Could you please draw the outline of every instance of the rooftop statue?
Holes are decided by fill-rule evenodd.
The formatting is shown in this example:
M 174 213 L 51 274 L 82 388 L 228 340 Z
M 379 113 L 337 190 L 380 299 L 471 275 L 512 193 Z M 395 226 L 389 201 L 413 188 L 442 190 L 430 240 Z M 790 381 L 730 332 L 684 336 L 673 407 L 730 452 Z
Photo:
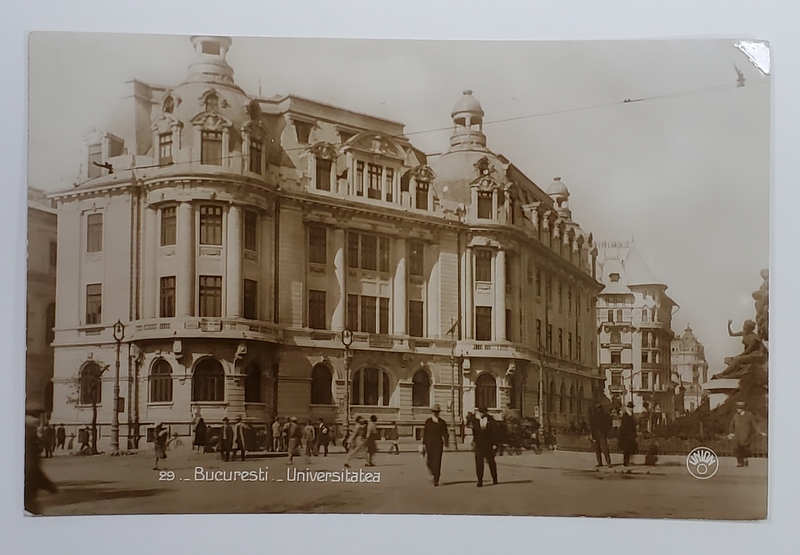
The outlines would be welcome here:
M 763 269 L 760 274 L 763 280 L 762 284 L 758 290 L 752 293 L 752 296 L 755 301 L 756 319 L 756 326 L 758 337 L 763 341 L 769 341 L 768 333 L 769 321 L 768 309 L 769 311 L 769 270 Z

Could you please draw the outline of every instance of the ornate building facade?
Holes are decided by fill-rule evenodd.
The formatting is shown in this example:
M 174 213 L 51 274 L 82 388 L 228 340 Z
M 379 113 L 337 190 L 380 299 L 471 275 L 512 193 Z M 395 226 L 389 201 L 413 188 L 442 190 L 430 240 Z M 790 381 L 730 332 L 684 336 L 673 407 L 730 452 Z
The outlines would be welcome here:
M 667 286 L 655 277 L 632 242 L 600 243 L 600 275 L 605 287 L 598 296 L 597 321 L 599 332 L 599 364 L 606 377 L 606 393 L 617 406 L 633 401 L 635 412 L 659 414 L 662 420 L 674 416 L 674 384 L 671 380 L 671 342 L 674 335 L 671 330 L 672 312 L 677 305 L 666 293 Z
M 134 82 L 127 126 L 87 133 L 82 183 L 55 195 L 59 213 L 58 317 L 55 328 L 56 406 L 59 422 L 87 423 L 96 404 L 103 438 L 111 418 L 116 348 L 111 326 L 118 320 L 124 324 L 120 386 L 122 437 L 162 419 L 178 434 L 188 434 L 193 417 L 200 412 L 210 424 L 240 415 L 257 424 L 288 415 L 343 424 L 356 415 L 377 415 L 381 424 L 397 421 L 403 434 L 418 434 L 432 404 L 439 403 L 447 420 L 457 422 L 479 403 L 499 411 L 509 404 L 531 417 L 539 404 L 540 381 L 545 414 L 555 423 L 564 423 L 585 411 L 602 380 L 595 363 L 595 253 L 592 237 L 571 220 L 566 187 L 557 179 L 545 193 L 505 159 L 487 150 L 480 104 L 466 92 L 454 107 L 450 149 L 433 162 L 408 142 L 402 124 L 294 96 L 263 98 L 249 96 L 236 85 L 226 59 L 230 38 L 191 37 L 196 56 L 183 83 L 173 88 Z M 102 387 L 87 392 L 80 376 L 101 374 Z M 343 329 L 354 332 L 348 360 L 341 340 Z
M 704 399 L 703 386 L 708 380 L 708 365 L 704 351 L 704 347 L 695 336 L 688 324 L 682 335 L 678 335 L 672 340 L 671 349 L 672 379 L 676 384 L 675 394 L 676 392 L 675 407 L 676 413 L 680 414 L 693 411 L 700 407 Z
M 28 252 L 26 320 L 26 402 L 28 407 L 43 410 L 46 419 L 53 407 L 53 389 L 54 355 L 52 346 L 55 315 L 57 252 L 57 214 L 53 204 L 41 189 L 28 188 Z

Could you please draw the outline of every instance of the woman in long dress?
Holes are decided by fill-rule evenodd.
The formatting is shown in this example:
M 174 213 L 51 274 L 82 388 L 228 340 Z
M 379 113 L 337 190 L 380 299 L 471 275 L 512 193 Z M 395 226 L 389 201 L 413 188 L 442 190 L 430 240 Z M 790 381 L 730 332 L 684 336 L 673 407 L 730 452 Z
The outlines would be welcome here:
M 351 459 L 360 458 L 368 459 L 369 455 L 367 450 L 366 433 L 366 420 L 362 417 L 357 417 L 355 426 L 351 434 L 352 442 L 352 450 L 345 462 L 344 466 L 349 468 Z
M 207 428 L 203 418 L 200 417 L 196 424 L 195 429 L 194 441 L 193 444 L 194 450 L 203 454 L 206 443 L 206 434 Z

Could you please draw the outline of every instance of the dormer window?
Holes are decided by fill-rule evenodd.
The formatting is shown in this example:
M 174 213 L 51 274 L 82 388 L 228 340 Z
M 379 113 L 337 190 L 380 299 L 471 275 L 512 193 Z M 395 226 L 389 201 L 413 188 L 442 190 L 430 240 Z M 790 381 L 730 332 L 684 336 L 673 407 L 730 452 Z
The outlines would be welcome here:
M 294 123 L 295 130 L 298 143 L 303 144 L 308 144 L 312 128 L 312 124 L 307 122 L 299 121 L 295 120 Z
M 159 143 L 159 165 L 169 165 L 173 163 L 173 132 L 167 132 L 158 135 Z
M 368 166 L 368 198 L 380 200 L 382 196 L 382 181 L 383 167 L 379 165 L 370 163 Z
M 249 171 L 260 175 L 262 172 L 262 155 L 263 149 L 261 141 L 255 138 L 251 137 L 249 143 Z
M 493 192 L 478 192 L 478 207 L 477 205 L 479 219 L 492 219 L 493 203 Z
M 332 161 L 321 158 L 316 158 L 316 187 L 318 190 L 329 191 L 331 190 L 331 183 Z
M 219 97 L 215 94 L 209 94 L 205 99 L 204 103 L 206 112 L 216 112 L 219 107 Z M 204 44 L 205 49 L 206 44 Z
M 174 100 L 172 96 L 167 96 L 163 104 L 162 111 L 165 113 L 173 113 L 175 105 L 175 104 Z
M 428 203 L 429 184 L 426 182 L 418 182 L 416 186 L 416 208 L 420 210 L 429 210 Z
M 88 145 L 88 178 L 94 178 L 102 176 L 102 169 L 99 165 L 103 163 L 102 156 L 102 144 L 98 143 L 96 144 Z

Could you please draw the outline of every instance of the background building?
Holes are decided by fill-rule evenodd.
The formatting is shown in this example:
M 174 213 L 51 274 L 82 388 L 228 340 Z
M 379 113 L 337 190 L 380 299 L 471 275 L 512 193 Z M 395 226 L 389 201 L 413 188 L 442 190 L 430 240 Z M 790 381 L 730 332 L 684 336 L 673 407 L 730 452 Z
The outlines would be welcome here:
M 439 402 L 448 421 L 457 421 L 481 403 L 499 412 L 509 403 L 525 415 L 534 415 L 541 393 L 547 418 L 555 425 L 580 419 L 603 380 L 595 365 L 595 250 L 592 237 L 571 220 L 567 189 L 558 179 L 544 192 L 505 159 L 487 150 L 480 105 L 467 90 L 452 110 L 453 132 L 448 151 L 432 163 L 404 137 L 402 124 L 294 96 L 250 97 L 235 84 L 226 56 L 232 41 L 217 37 L 191 37 L 196 56 L 183 83 L 173 88 L 133 82 L 123 124 L 87 132 L 81 183 L 54 196 L 59 212 L 58 318 L 56 324 L 55 414 L 72 425 L 90 422 L 93 405 L 98 405 L 102 441 L 111 419 L 116 347 L 111 328 L 118 319 L 123 323 L 121 395 L 125 399 L 122 436 L 142 433 L 141 426 L 164 420 L 174 433 L 189 434 L 192 420 L 199 412 L 211 424 L 240 415 L 257 424 L 288 415 L 344 423 L 355 415 L 377 415 L 382 425 L 397 421 L 403 434 L 419 434 L 432 405 Z M 354 332 L 350 361 L 345 357 L 340 335 L 345 328 Z M 80 377 L 101 374 L 103 387 L 89 390 Z
M 599 332 L 599 364 L 606 377 L 606 392 L 617 405 L 633 401 L 637 413 L 647 412 L 660 413 L 664 420 L 674 414 L 674 385 L 671 381 L 670 345 L 674 335 L 671 329 L 672 312 L 676 304 L 666 293 L 667 286 L 655 277 L 632 241 L 621 243 L 600 243 L 600 275 L 605 287 L 598 296 L 597 321 Z
M 55 208 L 42 189 L 28 188 L 28 248 L 26 334 L 27 339 L 26 364 L 26 402 L 28 407 L 44 409 L 46 419 L 53 408 L 53 379 L 54 356 L 52 347 L 55 312 L 57 254 L 57 217 Z
M 696 338 L 691 328 L 688 324 L 682 335 L 677 336 L 672 340 L 671 351 L 672 378 L 676 385 L 675 412 L 679 414 L 696 410 L 703 403 L 703 386 L 708 380 L 708 370 L 709 366 L 706 360 L 703 345 Z

